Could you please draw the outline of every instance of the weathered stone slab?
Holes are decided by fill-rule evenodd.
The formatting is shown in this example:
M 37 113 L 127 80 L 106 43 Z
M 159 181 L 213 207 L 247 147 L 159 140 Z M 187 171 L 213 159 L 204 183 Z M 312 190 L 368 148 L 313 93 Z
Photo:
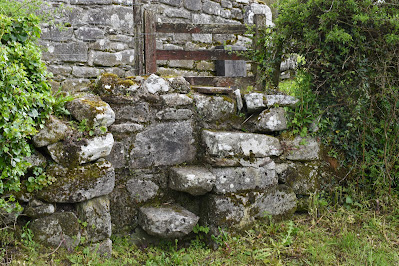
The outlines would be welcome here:
M 115 66 L 132 64 L 134 59 L 134 51 L 132 50 L 124 50 L 124 51 L 112 53 L 111 52 L 93 51 L 90 52 L 88 61 L 89 65 L 92 65 L 110 67 Z
M 51 115 L 47 121 L 46 122 L 44 128 L 39 131 L 33 138 L 33 142 L 36 147 L 43 147 L 57 142 L 66 138 L 67 135 L 71 133 L 71 129 L 64 123 L 60 120 L 54 116 Z
M 261 157 L 278 156 L 282 153 L 282 149 L 278 139 L 267 135 L 249 133 L 229 132 L 215 132 L 204 130 L 202 133 L 202 140 L 205 145 L 207 156 L 214 157 L 221 159 L 231 159 L 235 157 L 237 161 L 243 158 L 252 158 Z
M 87 222 L 85 229 L 87 233 L 87 240 L 92 242 L 96 242 L 108 239 L 111 235 L 111 227 L 110 204 L 108 196 L 102 196 L 85 201 L 77 204 L 77 210 L 79 219 L 84 222 Z
M 130 179 L 126 184 L 126 188 L 130 194 L 131 199 L 135 202 L 138 203 L 144 202 L 149 200 L 152 199 L 158 195 L 159 190 L 159 186 L 150 180 L 132 179 Z
M 263 193 L 258 196 L 255 201 L 254 205 L 252 207 L 255 212 L 253 216 L 261 218 L 268 216 L 266 215 L 279 216 L 284 216 L 292 214 L 295 212 L 297 201 L 295 193 L 290 189 L 284 186 L 278 186 L 277 188 Z
M 284 140 L 284 144 L 286 148 L 286 152 L 284 153 L 283 157 L 289 160 L 298 161 L 303 161 L 320 160 L 320 145 L 318 141 L 314 138 L 303 138 L 298 136 L 293 140 Z
M 196 86 L 192 86 L 193 89 L 199 93 L 206 94 L 229 94 L 233 93 L 233 89 L 228 87 L 212 87 Z
M 53 213 L 55 212 L 55 206 L 52 204 L 42 202 L 36 199 L 31 200 L 33 201 L 28 202 L 30 203 L 25 207 L 24 211 L 24 215 L 25 215 L 32 218 L 37 218 L 52 214 Z
M 191 89 L 190 87 L 190 83 L 183 78 L 184 77 L 178 76 L 180 77 L 176 77 L 170 78 L 168 80 L 170 85 L 173 90 L 179 93 L 189 93 Z
M 43 54 L 43 59 L 47 61 L 56 62 L 56 61 L 69 62 L 87 62 L 88 58 L 88 48 L 86 43 L 80 42 L 75 42 L 71 43 L 46 43 L 45 46 L 48 50 L 44 49 Z
M 108 194 L 113 190 L 115 182 L 115 176 L 114 169 L 110 163 L 100 158 L 96 163 L 72 168 L 71 169 L 65 168 L 59 165 L 53 165 L 48 167 L 47 170 L 48 175 L 56 178 L 56 181 L 51 185 L 37 192 L 37 198 L 41 199 L 48 202 L 67 203 L 73 203 L 80 202 Z
M 293 107 L 299 100 L 296 98 L 292 96 L 284 95 L 266 95 L 266 102 L 268 107 L 271 107 L 277 105 L 281 107 L 288 106 Z
M 67 104 L 67 108 L 73 116 L 75 118 L 79 121 L 81 121 L 86 118 L 90 127 L 100 126 L 110 126 L 115 120 L 115 114 L 107 102 L 102 101 L 100 97 L 92 94 L 87 94 L 83 96 L 73 100 Z
M 75 30 L 75 35 L 77 39 L 80 39 L 86 41 L 95 41 L 95 40 L 104 38 L 104 31 L 101 30 L 97 28 L 91 27 L 80 27 L 79 29 Z
M 177 205 L 172 206 L 164 207 L 141 207 L 139 211 L 139 224 L 148 234 L 165 238 L 179 238 L 184 236 L 190 233 L 195 225 L 198 223 L 199 217 L 185 209 Z
M 216 176 L 215 191 L 217 194 L 233 193 L 251 190 L 260 190 L 277 184 L 278 180 L 276 175 L 274 162 L 271 162 L 263 167 L 242 167 L 213 168 L 212 173 Z
M 149 104 L 146 102 L 138 102 L 140 103 L 135 103 L 130 105 L 114 106 L 113 108 L 115 111 L 116 120 L 119 121 L 143 122 L 146 122 L 150 120 L 152 115 Z
M 265 109 L 266 109 L 266 103 L 265 105 L 266 98 L 264 94 L 262 93 L 250 93 L 244 95 L 244 99 L 246 104 L 247 110 L 248 113 L 252 113 L 259 112 Z
M 215 183 L 216 178 L 207 168 L 196 166 L 186 166 L 184 167 L 174 167 L 170 169 L 169 182 L 169 187 L 175 190 L 180 191 L 186 192 L 192 195 L 196 196 L 205 194 L 210 191 L 211 191 Z
M 181 109 L 171 108 L 167 108 L 161 111 L 156 114 L 156 117 L 161 120 L 187 120 L 192 118 L 193 114 L 193 112 L 189 109 Z
M 140 124 L 135 123 L 131 123 L 127 122 L 128 123 L 115 124 L 111 125 L 111 126 L 109 129 L 111 132 L 116 133 L 122 134 L 127 133 L 133 133 L 138 132 L 144 129 L 144 126 Z
M 165 105 L 173 107 L 180 106 L 189 105 L 193 103 L 193 99 L 184 94 L 181 94 L 173 93 L 171 94 L 161 95 L 161 99 L 162 99 Z
M 278 108 L 274 108 L 262 111 L 258 116 L 254 118 L 251 122 L 253 126 L 254 131 L 264 133 L 280 131 L 286 130 L 287 128 L 287 124 L 286 113 L 284 109 L 285 108 L 279 107 Z
M 78 219 L 74 213 L 70 212 L 63 212 L 61 213 L 55 213 L 49 216 L 37 219 L 32 222 L 30 226 L 34 236 L 34 240 L 48 246 L 57 247 L 62 242 L 61 246 L 68 249 L 72 249 L 79 245 L 80 241 L 81 234 L 80 233 Z
M 67 165 L 69 164 L 73 165 L 82 164 L 88 162 L 94 161 L 100 158 L 104 158 L 110 154 L 114 143 L 113 135 L 111 133 L 107 133 L 106 135 L 94 137 L 89 139 L 85 139 L 81 141 L 75 142 L 64 141 L 53 144 L 47 147 L 52 159 L 56 162 L 63 165 Z
M 169 91 L 170 89 L 169 83 L 167 81 L 160 77 L 154 74 L 152 74 L 147 78 L 143 84 L 143 88 L 152 94 L 160 93 L 164 93 Z
M 129 166 L 132 168 L 144 168 L 154 166 L 169 165 L 173 165 L 191 161 L 195 158 L 196 150 L 194 145 L 193 128 L 191 121 L 187 121 L 162 123 L 153 125 L 149 127 L 144 131 L 137 134 L 133 149 L 130 154 L 131 161 Z
M 199 115 L 204 121 L 213 121 L 222 119 L 226 119 L 230 116 L 235 114 L 235 104 L 233 99 L 227 97 L 213 96 L 207 96 L 198 94 L 194 94 L 194 99 L 196 108 Z

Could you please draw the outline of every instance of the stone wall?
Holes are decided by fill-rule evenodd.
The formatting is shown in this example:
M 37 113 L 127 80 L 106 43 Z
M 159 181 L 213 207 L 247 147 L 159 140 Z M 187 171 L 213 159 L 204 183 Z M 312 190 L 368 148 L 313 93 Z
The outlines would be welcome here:
M 209 227 L 212 234 L 219 234 L 219 228 L 241 229 L 251 225 L 255 221 L 270 216 L 283 219 L 297 211 L 306 211 L 309 194 L 331 183 L 332 173 L 323 159 L 323 152 L 317 139 L 296 137 L 284 132 L 288 127 L 284 107 L 294 105 L 298 99 L 284 95 L 270 95 L 238 89 L 199 87 L 192 88 L 183 77 L 165 79 L 156 75 L 123 79 L 111 74 L 106 74 L 97 80 L 90 93 L 80 94 L 66 105 L 71 114 L 71 120 L 50 117 L 45 126 L 32 140 L 36 150 L 28 160 L 35 167 L 40 167 L 55 180 L 52 184 L 34 193 L 23 190 L 16 197 L 24 208 L 23 216 L 31 220 L 31 228 L 37 241 L 55 247 L 61 244 L 69 250 L 80 244 L 91 245 L 94 250 L 99 245 L 101 253 L 110 254 L 112 246 L 111 234 L 129 234 L 134 242 L 139 243 L 165 238 L 180 238 L 192 236 L 193 227 L 198 224 Z
M 63 4 L 63 15 L 58 19 L 66 24 L 63 29 L 44 25 L 41 40 L 43 47 L 43 58 L 47 63 L 49 71 L 54 74 L 54 87 L 63 86 L 65 90 L 83 90 L 87 88 L 90 81 L 103 73 L 114 73 L 121 77 L 133 76 L 135 72 L 134 65 L 134 41 L 143 36 L 134 36 L 133 11 L 133 0 L 46 0 L 55 7 Z M 258 3 L 254 0 L 201 0 L 163 0 L 153 1 L 143 0 L 143 9 L 154 10 L 159 22 L 221 23 L 225 24 L 252 23 L 254 14 L 266 14 L 268 23 L 270 26 L 272 14 L 269 7 Z M 157 40 L 157 49 L 212 49 L 217 45 L 226 43 L 245 46 L 250 40 L 246 37 L 238 35 L 214 34 L 159 34 Z M 213 61 L 201 61 L 185 60 L 183 61 L 158 61 L 158 72 L 162 75 L 213 75 L 216 68 Z

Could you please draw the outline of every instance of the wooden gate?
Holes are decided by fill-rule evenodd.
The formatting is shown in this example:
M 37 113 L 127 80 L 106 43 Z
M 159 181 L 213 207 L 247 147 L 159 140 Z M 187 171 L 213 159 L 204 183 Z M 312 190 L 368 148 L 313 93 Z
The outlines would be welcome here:
M 148 10 L 142 11 L 139 4 L 140 0 L 135 0 L 134 11 L 135 36 L 143 36 L 143 38 L 136 38 L 135 54 L 136 62 L 136 73 L 139 75 L 148 75 L 157 72 L 157 60 L 245 60 L 245 57 L 223 50 L 196 50 L 192 51 L 176 50 L 164 50 L 156 49 L 156 39 L 157 33 L 194 34 L 245 34 L 248 29 L 246 25 L 238 24 L 197 24 L 175 23 L 158 23 L 154 12 Z M 252 71 L 255 76 L 247 77 L 223 77 L 213 76 L 199 77 L 195 76 L 185 77 L 192 85 L 206 85 L 213 86 L 230 87 L 254 85 L 257 77 L 257 68 L 256 64 L 252 62 Z M 264 26 L 267 18 L 263 15 L 255 15 L 255 37 L 259 27 Z M 257 39 L 253 37 L 253 48 L 256 48 Z

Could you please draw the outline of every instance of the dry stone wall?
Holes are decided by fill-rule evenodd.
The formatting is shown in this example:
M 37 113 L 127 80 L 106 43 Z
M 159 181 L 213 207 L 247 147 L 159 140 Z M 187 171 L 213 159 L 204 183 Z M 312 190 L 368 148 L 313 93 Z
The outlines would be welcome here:
M 63 6 L 63 12 L 59 19 L 65 25 L 62 29 L 54 26 L 43 26 L 41 41 L 43 48 L 43 57 L 47 63 L 48 70 L 54 74 L 54 88 L 62 85 L 65 90 L 83 90 L 87 89 L 89 82 L 103 73 L 114 73 L 121 77 L 133 76 L 135 72 L 134 65 L 134 41 L 144 36 L 134 36 L 133 11 L 133 0 L 46 0 L 55 7 Z M 156 13 L 158 22 L 211 23 L 235 24 L 252 23 L 254 14 L 266 14 L 268 24 L 271 24 L 272 14 L 269 7 L 258 3 L 254 0 L 160 0 L 156 1 L 142 0 L 143 9 L 152 10 Z M 214 34 L 158 34 L 157 39 L 157 49 L 214 49 L 216 45 L 227 43 L 245 46 L 250 40 L 246 37 L 238 35 Z M 183 60 L 181 61 L 158 61 L 158 72 L 162 75 L 211 75 L 215 73 L 215 64 L 211 61 L 203 61 Z

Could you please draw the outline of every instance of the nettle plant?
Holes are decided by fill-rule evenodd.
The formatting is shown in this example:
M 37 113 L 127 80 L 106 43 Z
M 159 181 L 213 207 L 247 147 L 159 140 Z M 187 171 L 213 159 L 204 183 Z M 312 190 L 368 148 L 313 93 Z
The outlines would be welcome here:
M 35 43 L 40 36 L 39 19 L 33 15 L 25 17 L 13 18 L 0 14 L 0 114 L 0 167 L 1 171 L 0 180 L 0 195 L 5 195 L 20 189 L 21 177 L 25 175 L 30 164 L 24 159 L 31 155 L 32 149 L 29 143 L 30 138 L 37 132 L 38 128 L 42 127 L 45 120 L 53 110 L 52 106 L 56 102 L 51 93 L 51 89 L 46 79 L 47 75 L 45 66 L 41 59 L 41 51 Z M 4 202 L 4 198 L 0 204 Z
M 399 0 L 282 0 L 277 4 L 278 16 L 275 20 L 275 27 L 262 31 L 264 35 L 258 38 L 262 48 L 257 50 L 253 57 L 264 71 L 266 78 L 272 78 L 273 64 L 281 56 L 299 55 L 304 59 L 298 67 L 302 79 L 309 80 L 308 85 L 302 88 L 315 104 L 298 110 L 305 113 L 311 110 L 320 110 L 316 113 L 323 116 L 319 121 L 327 122 L 328 126 L 321 127 L 319 133 L 326 144 L 336 149 L 342 155 L 341 161 L 352 168 L 352 172 L 357 179 L 359 186 L 367 186 L 373 191 L 385 191 L 377 188 L 387 188 L 398 187 L 399 177 L 399 145 L 397 140 L 399 131 Z M 305 125 L 310 126 L 309 121 L 296 121 L 296 125 Z M 295 117 L 310 119 L 306 114 Z

